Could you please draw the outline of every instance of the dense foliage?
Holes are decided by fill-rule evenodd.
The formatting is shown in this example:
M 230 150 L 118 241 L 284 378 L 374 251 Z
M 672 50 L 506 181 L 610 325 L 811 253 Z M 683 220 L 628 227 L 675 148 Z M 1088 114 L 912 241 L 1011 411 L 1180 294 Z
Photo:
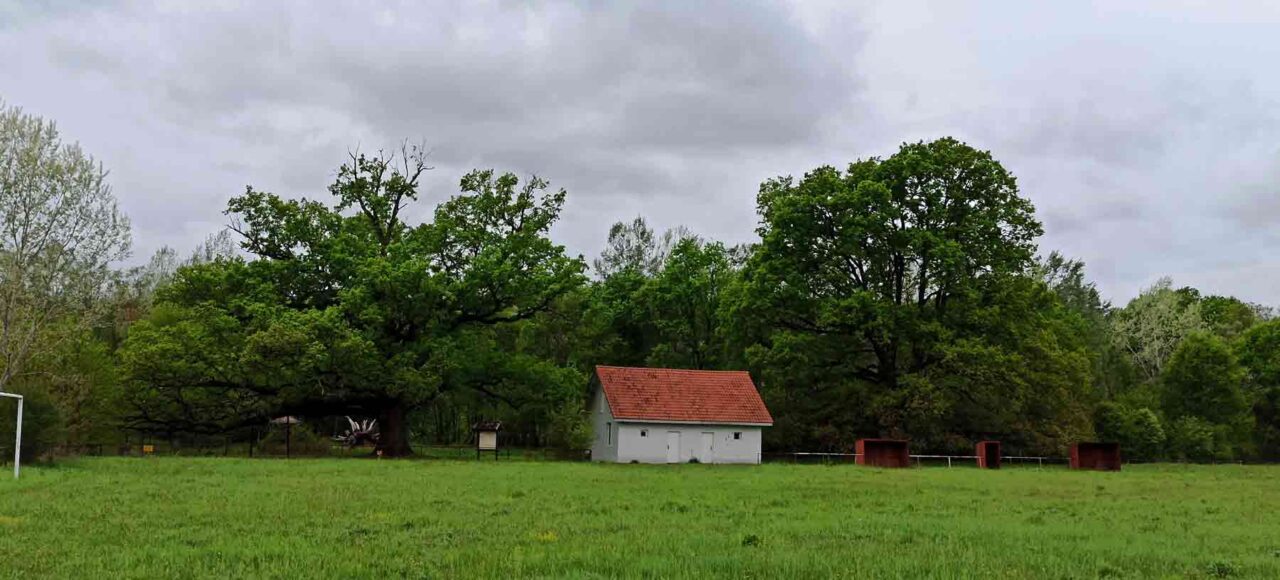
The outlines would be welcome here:
M 570 256 L 549 236 L 567 196 L 541 180 L 477 170 L 460 179 L 460 193 L 419 211 L 419 180 L 428 169 L 420 150 L 350 157 L 329 189 L 330 202 L 283 197 L 252 188 L 228 202 L 229 231 L 212 237 L 183 262 L 167 248 L 142 267 L 118 272 L 91 297 L 96 306 L 47 324 L 48 347 L 31 357 L 9 387 L 29 395 L 30 445 L 112 443 L 130 437 L 241 442 L 259 438 L 272 417 L 302 416 L 301 432 L 321 440 L 352 417 L 379 420 L 383 454 L 410 454 L 412 443 L 464 443 L 475 420 L 502 420 L 508 443 L 582 448 L 591 437 L 583 413 L 588 377 L 596 364 L 751 370 L 776 421 L 764 439 L 767 449 L 846 451 L 862 436 L 910 437 L 919 449 L 968 452 L 976 439 L 999 438 L 1011 453 L 1061 454 L 1073 440 L 1119 440 L 1129 458 L 1209 460 L 1280 457 L 1280 326 L 1268 308 L 1159 281 L 1121 308 L 1107 303 L 1087 277 L 1085 264 L 1036 247 L 1042 228 L 1013 176 L 992 156 L 950 138 L 903 145 L 896 154 L 764 181 L 758 193 L 759 242 L 732 247 L 679 227 L 659 234 L 641 217 L 613 225 L 588 279 L 586 259 Z
M 253 259 L 232 258 L 181 269 L 159 296 L 164 307 L 134 327 L 122 348 L 122 363 L 137 387 L 132 398 L 132 426 L 147 429 L 220 432 L 283 414 L 319 416 L 356 413 L 379 418 L 382 452 L 393 455 L 409 454 L 409 415 L 450 390 L 473 389 L 502 400 L 506 392 L 528 384 L 561 385 L 582 379 L 544 361 L 502 354 L 491 327 L 528 319 L 580 284 L 583 266 L 547 238 L 546 232 L 558 216 L 565 192 L 544 194 L 546 183 L 535 178 L 521 185 L 515 176 L 477 170 L 461 179 L 462 194 L 440 203 L 431 222 L 409 226 L 401 217 L 418 196 L 417 183 L 426 166 L 417 150 L 405 150 L 398 156 L 352 156 L 329 191 L 338 200 L 332 207 L 312 200 L 290 200 L 252 189 L 230 201 L 228 212 Z

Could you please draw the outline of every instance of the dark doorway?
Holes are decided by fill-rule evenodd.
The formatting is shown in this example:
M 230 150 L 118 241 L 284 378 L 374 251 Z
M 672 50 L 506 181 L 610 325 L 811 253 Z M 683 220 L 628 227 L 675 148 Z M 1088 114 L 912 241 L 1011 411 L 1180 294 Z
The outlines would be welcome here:
M 981 441 L 977 443 L 975 451 L 977 458 L 978 467 L 986 469 L 999 469 L 1001 465 L 1001 442 L 989 440 L 987 441 Z

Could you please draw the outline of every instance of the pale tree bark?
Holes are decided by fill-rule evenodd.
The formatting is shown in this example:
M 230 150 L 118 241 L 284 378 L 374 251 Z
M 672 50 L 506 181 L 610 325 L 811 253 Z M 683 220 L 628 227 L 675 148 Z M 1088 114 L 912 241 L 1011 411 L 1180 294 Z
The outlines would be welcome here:
M 106 179 L 106 171 L 75 144 L 63 144 L 54 124 L 0 104 L 0 392 L 20 373 L 34 356 L 55 349 L 61 338 L 86 329 L 102 302 L 102 295 L 110 274 L 110 264 L 127 256 L 130 243 L 129 222 L 119 211 Z

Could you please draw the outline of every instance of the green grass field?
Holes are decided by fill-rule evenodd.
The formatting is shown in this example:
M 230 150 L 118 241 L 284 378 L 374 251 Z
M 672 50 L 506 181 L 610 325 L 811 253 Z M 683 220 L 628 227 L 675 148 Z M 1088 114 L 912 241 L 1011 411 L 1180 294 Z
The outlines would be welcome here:
M 1280 468 L 1229 466 L 1136 466 L 1117 474 L 1026 468 L 987 472 L 969 468 L 890 470 L 821 465 L 657 466 L 439 460 L 382 461 L 349 459 L 273 460 L 171 458 L 81 459 L 25 471 L 21 481 L 0 480 L 0 574 L 10 577 L 489 577 L 928 577 L 1085 578 L 1108 577 L 1280 577 Z

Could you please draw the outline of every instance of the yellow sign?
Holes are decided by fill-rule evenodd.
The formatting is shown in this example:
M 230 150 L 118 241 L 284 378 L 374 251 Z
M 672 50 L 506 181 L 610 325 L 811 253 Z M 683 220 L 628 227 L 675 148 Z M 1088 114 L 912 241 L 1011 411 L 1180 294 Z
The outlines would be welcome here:
M 149 455 L 154 453 L 154 445 L 142 445 L 142 451 L 144 455 Z

